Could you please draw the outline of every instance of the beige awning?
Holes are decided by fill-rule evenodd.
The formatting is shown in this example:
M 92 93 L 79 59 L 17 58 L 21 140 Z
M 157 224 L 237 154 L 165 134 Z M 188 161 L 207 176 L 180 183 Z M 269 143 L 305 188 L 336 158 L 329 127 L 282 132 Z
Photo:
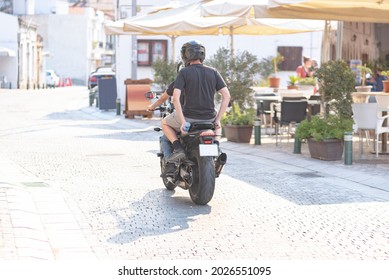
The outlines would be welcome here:
M 324 24 L 322 21 L 307 20 L 296 20 L 262 19 L 251 17 L 228 16 L 206 17 L 202 16 L 202 6 L 213 1 L 202 1 L 202 2 L 168 10 L 161 11 L 157 13 L 139 16 L 126 20 L 115 22 L 107 23 L 105 27 L 106 32 L 110 34 L 126 34 L 149 35 L 166 35 L 174 38 L 178 36 L 209 35 L 231 35 L 231 53 L 233 53 L 233 35 L 271 35 L 290 34 L 323 30 Z
M 316 19 L 329 20 L 346 21 L 361 22 L 384 23 L 389 23 L 389 0 L 269 0 L 269 6 L 266 11 L 263 7 L 257 6 L 255 8 L 255 16 L 260 17 L 262 12 L 271 13 L 283 18 L 295 18 Z

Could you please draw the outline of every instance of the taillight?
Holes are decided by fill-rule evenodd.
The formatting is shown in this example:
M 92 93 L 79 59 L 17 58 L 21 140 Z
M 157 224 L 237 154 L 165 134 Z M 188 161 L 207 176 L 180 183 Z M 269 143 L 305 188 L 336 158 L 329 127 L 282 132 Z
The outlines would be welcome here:
M 97 77 L 93 76 L 91 76 L 89 80 L 91 81 L 89 82 L 97 82 Z
M 200 134 L 201 143 L 206 144 L 213 144 L 214 142 L 215 132 L 210 130 L 211 131 L 205 131 Z

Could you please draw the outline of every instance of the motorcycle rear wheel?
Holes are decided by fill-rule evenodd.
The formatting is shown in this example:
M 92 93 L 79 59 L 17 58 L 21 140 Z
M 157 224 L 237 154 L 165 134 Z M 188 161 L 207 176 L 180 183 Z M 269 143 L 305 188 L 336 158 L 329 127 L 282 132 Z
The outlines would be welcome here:
M 189 189 L 190 196 L 193 202 L 199 205 L 206 205 L 212 198 L 214 193 L 215 185 L 215 168 L 214 161 L 213 157 L 201 157 L 198 150 L 192 152 L 190 158 L 195 164 L 192 168 L 192 172 L 193 180 L 191 185 Z

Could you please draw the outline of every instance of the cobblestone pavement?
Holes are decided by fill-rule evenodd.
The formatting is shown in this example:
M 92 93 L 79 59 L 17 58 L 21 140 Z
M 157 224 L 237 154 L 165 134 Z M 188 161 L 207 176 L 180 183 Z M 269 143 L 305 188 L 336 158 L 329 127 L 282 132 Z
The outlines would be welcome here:
M 112 112 L 100 111 L 93 107 L 88 107 L 88 91 L 84 88 L 71 87 L 52 90 L 30 91 L 0 91 L 0 102 L 3 106 L 0 117 L 0 259 L 247 259 L 316 259 L 335 260 L 346 259 L 389 260 L 389 190 L 388 177 L 389 165 L 384 155 L 378 160 L 368 155 L 360 158 L 351 166 L 346 166 L 341 162 L 326 162 L 310 159 L 304 144 L 302 155 L 292 154 L 292 143 L 285 140 L 277 148 L 271 138 L 264 137 L 262 146 L 222 142 L 222 147 L 229 155 L 228 164 L 217 182 L 214 198 L 207 206 L 197 206 L 191 202 L 188 192 L 183 190 L 166 191 L 159 177 L 159 163 L 156 156 L 159 136 L 152 128 L 159 123 L 159 118 L 128 120 Z

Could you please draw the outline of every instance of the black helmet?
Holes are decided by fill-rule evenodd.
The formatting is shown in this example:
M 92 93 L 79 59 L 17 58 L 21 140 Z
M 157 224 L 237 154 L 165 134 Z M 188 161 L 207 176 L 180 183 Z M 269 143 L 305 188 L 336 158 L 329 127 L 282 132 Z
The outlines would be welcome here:
M 199 59 L 202 63 L 205 58 L 205 48 L 201 42 L 194 40 L 192 40 L 187 42 L 182 46 L 181 51 L 181 56 L 183 63 L 184 61 L 185 66 L 189 66 L 190 61 L 198 59 Z

